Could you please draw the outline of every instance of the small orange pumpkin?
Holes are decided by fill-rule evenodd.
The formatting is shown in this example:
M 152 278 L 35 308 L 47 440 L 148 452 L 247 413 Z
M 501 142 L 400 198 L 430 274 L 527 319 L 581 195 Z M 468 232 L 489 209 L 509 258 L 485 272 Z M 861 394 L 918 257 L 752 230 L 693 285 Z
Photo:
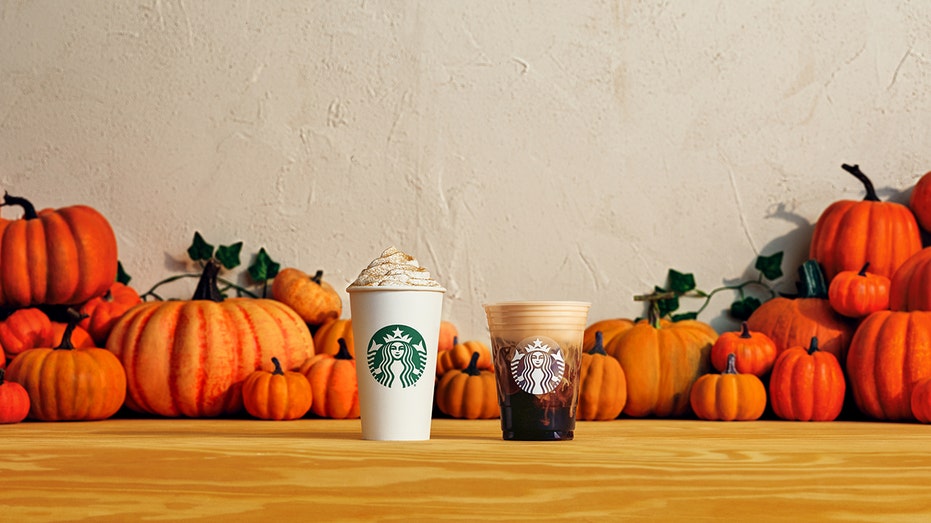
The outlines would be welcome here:
M 703 420 L 724 421 L 745 421 L 758 419 L 764 412 L 766 405 L 766 390 L 761 380 L 753 374 L 741 374 L 736 371 L 735 356 L 732 352 L 727 359 L 727 366 L 723 374 L 707 374 L 697 379 L 690 392 L 690 404 L 696 416 Z
M 271 292 L 273 298 L 290 306 L 308 324 L 314 326 L 320 325 L 327 321 L 339 318 L 342 313 L 342 300 L 334 288 L 327 282 L 322 279 L 323 271 L 319 270 L 312 276 L 296 268 L 286 268 L 277 273 L 273 281 Z
M 714 367 L 720 372 L 727 369 L 728 354 L 734 354 L 736 358 L 736 368 L 739 373 L 746 374 L 753 374 L 759 377 L 765 376 L 769 373 L 776 358 L 777 349 L 775 343 L 765 333 L 750 331 L 747 322 L 742 322 L 740 331 L 722 333 L 716 341 L 711 350 L 711 360 Z
M 339 353 L 341 346 L 339 340 L 343 339 L 350 354 L 355 357 L 353 329 L 352 328 L 351 319 L 335 319 L 326 322 L 319 327 L 314 333 L 313 337 L 315 350 L 317 354 L 326 354 L 335 355 Z
M 340 349 L 336 355 L 324 354 L 318 354 L 310 358 L 298 369 L 307 379 L 310 383 L 314 399 L 311 411 L 317 416 L 334 419 L 358 419 L 360 414 L 358 384 L 356 369 L 356 361 L 349 352 L 345 340 L 341 338 L 338 341 Z
M 843 370 L 833 354 L 819 350 L 817 337 L 813 337 L 808 348 L 800 346 L 791 348 L 780 353 L 774 365 L 769 385 L 770 403 L 776 416 L 782 419 L 801 421 L 831 421 L 837 418 L 843 407 L 846 387 Z
M 450 350 L 454 347 L 455 341 L 458 337 L 458 329 L 455 324 L 444 319 L 440 324 L 438 343 L 438 352 Z
M 829 285 L 829 302 L 835 311 L 845 316 L 855 318 L 862 318 L 875 311 L 888 309 L 890 305 L 890 278 L 867 271 L 870 263 L 866 262 L 860 271 L 842 271 L 838 273 Z
M 595 337 L 595 345 L 589 350 L 581 354 L 580 392 L 576 418 L 580 420 L 595 420 L 599 421 L 612 420 L 618 417 L 622 412 L 627 400 L 627 386 L 625 374 L 620 364 L 617 360 L 606 353 L 603 347 L 603 335 L 599 330 Z
M 931 423 L 931 378 L 925 378 L 917 382 L 913 387 L 910 400 L 910 404 L 913 417 L 918 421 L 922 423 Z
M 242 394 L 243 404 L 247 412 L 254 417 L 266 420 L 291 420 L 301 418 L 310 410 L 313 400 L 312 390 L 309 382 L 302 373 L 294 371 L 283 371 L 280 363 L 277 357 L 272 357 L 273 371 L 261 369 L 254 371 L 248 375 L 242 385 Z
M 51 322 L 48 316 L 41 310 L 37 308 L 23 308 L 14 311 L 5 319 L 0 322 L 0 345 L 7 358 L 12 358 L 29 349 L 40 347 L 52 347 L 57 341 L 53 335 Z
M 24 387 L 18 383 L 11 381 L 5 381 L 5 369 L 0 366 L 0 424 L 7 424 L 18 423 L 24 420 L 27 416 L 30 410 L 30 399 L 28 393 Z
M 131 308 L 143 301 L 136 290 L 120 282 L 114 282 L 104 295 L 90 299 L 80 307 L 79 312 L 87 317 L 78 325 L 88 332 L 98 346 L 104 346 L 110 331 L 117 320 Z
M 436 387 L 436 406 L 442 412 L 454 418 L 467 419 L 490 419 L 500 416 L 500 411 L 497 399 L 497 389 L 494 372 L 480 369 L 478 363 L 480 357 L 478 352 L 473 352 L 468 365 L 464 370 L 454 370 L 443 375 Z
M 438 354 L 437 361 L 436 376 L 440 377 L 447 372 L 454 370 L 462 370 L 469 366 L 473 354 L 478 354 L 477 368 L 481 370 L 493 370 L 492 357 L 490 349 L 480 341 L 471 341 L 461 342 L 456 338 L 452 349 Z

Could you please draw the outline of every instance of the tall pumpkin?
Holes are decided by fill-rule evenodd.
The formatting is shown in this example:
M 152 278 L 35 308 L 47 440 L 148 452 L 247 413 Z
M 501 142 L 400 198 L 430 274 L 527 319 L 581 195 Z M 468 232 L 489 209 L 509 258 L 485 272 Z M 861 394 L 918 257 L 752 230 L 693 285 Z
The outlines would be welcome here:
M 112 327 L 106 347 L 122 361 L 127 373 L 127 406 L 134 410 L 167 417 L 211 417 L 238 412 L 242 407 L 241 382 L 256 369 L 271 370 L 270 360 L 275 356 L 286 370 L 295 369 L 314 353 L 314 344 L 307 325 L 291 308 L 273 299 L 232 298 L 224 300 L 217 289 L 216 282 L 219 266 L 211 261 L 206 265 L 193 299 L 143 303 L 127 311 Z
M 919 227 L 913 214 L 907 206 L 893 202 L 880 202 L 870 179 L 857 167 L 845 164 L 841 167 L 864 184 L 867 193 L 863 201 L 843 200 L 837 201 L 828 206 L 817 220 L 810 245 L 809 257 L 821 263 L 829 282 L 839 272 L 847 270 L 857 271 L 868 261 L 871 265 L 871 272 L 890 278 L 898 267 L 909 257 L 922 248 Z
M 42 304 L 54 305 L 77 304 L 105 293 L 116 277 L 118 260 L 116 239 L 109 222 L 97 211 L 89 206 L 81 205 L 39 211 L 26 199 L 5 194 L 2 206 L 19 206 L 24 210 L 21 218 L 12 220 L 0 218 L 0 307 L 18 308 Z

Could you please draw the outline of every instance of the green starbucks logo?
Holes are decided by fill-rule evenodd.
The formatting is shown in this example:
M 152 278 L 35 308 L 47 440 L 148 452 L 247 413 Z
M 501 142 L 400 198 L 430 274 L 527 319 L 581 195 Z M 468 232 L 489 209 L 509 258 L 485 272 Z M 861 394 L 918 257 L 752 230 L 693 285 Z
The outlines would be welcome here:
M 378 330 L 369 341 L 366 355 L 368 367 L 373 378 L 382 385 L 388 388 L 406 388 L 414 385 L 421 377 L 426 367 L 427 349 L 423 339 L 419 332 L 410 327 L 402 325 L 391 325 Z

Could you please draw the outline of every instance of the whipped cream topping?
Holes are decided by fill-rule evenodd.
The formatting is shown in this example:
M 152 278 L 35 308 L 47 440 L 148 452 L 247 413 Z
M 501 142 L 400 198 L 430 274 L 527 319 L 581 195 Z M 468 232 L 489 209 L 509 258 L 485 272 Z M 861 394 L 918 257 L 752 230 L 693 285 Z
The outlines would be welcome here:
M 429 272 L 412 256 L 403 252 L 392 246 L 385 250 L 362 271 L 358 277 L 349 287 L 373 287 L 384 286 L 407 287 L 422 287 L 443 288 L 438 282 L 432 279 Z

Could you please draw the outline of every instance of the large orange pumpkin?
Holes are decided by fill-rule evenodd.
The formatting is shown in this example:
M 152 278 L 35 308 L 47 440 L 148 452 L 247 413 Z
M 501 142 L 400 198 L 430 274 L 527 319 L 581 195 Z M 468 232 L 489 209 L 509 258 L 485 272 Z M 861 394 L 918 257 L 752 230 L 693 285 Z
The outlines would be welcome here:
M 583 343 L 582 348 L 583 352 L 588 352 L 595 346 L 597 333 L 601 333 L 603 347 L 610 345 L 618 337 L 634 326 L 635 322 L 632 320 L 624 318 L 611 318 L 597 321 L 585 328 L 583 335 Z
M 42 304 L 78 304 L 105 293 L 116 277 L 118 260 L 116 239 L 110 224 L 99 212 L 88 206 L 78 205 L 56 209 L 47 209 L 37 212 L 29 200 L 5 194 L 2 206 L 16 205 L 22 207 L 24 213 L 20 219 L 9 220 L 0 218 L 0 307 L 25 307 Z
M 233 298 L 223 300 L 216 286 L 218 265 L 212 261 L 207 264 L 193 299 L 142 303 L 127 311 L 115 324 L 108 339 L 107 348 L 119 357 L 127 372 L 128 392 L 125 404 L 133 410 L 169 417 L 210 417 L 238 412 L 242 408 L 241 383 L 250 373 L 260 368 L 270 369 L 271 358 L 276 356 L 286 370 L 295 369 L 314 353 L 314 344 L 307 325 L 292 309 L 278 301 L 269 299 Z
M 869 261 L 873 273 L 891 278 L 895 270 L 909 257 L 922 248 L 919 228 L 914 216 L 907 206 L 893 202 L 883 202 L 879 200 L 872 183 L 857 167 L 844 164 L 842 168 L 853 175 L 864 184 L 867 194 L 863 201 L 843 200 L 837 201 L 828 206 L 817 220 L 810 245 L 809 257 L 822 263 L 828 282 L 839 272 L 847 270 L 857 271 Z
M 890 288 L 889 309 L 903 311 L 922 310 L 926 311 L 931 310 L 931 247 L 922 250 L 912 256 L 902 264 L 892 277 Z

